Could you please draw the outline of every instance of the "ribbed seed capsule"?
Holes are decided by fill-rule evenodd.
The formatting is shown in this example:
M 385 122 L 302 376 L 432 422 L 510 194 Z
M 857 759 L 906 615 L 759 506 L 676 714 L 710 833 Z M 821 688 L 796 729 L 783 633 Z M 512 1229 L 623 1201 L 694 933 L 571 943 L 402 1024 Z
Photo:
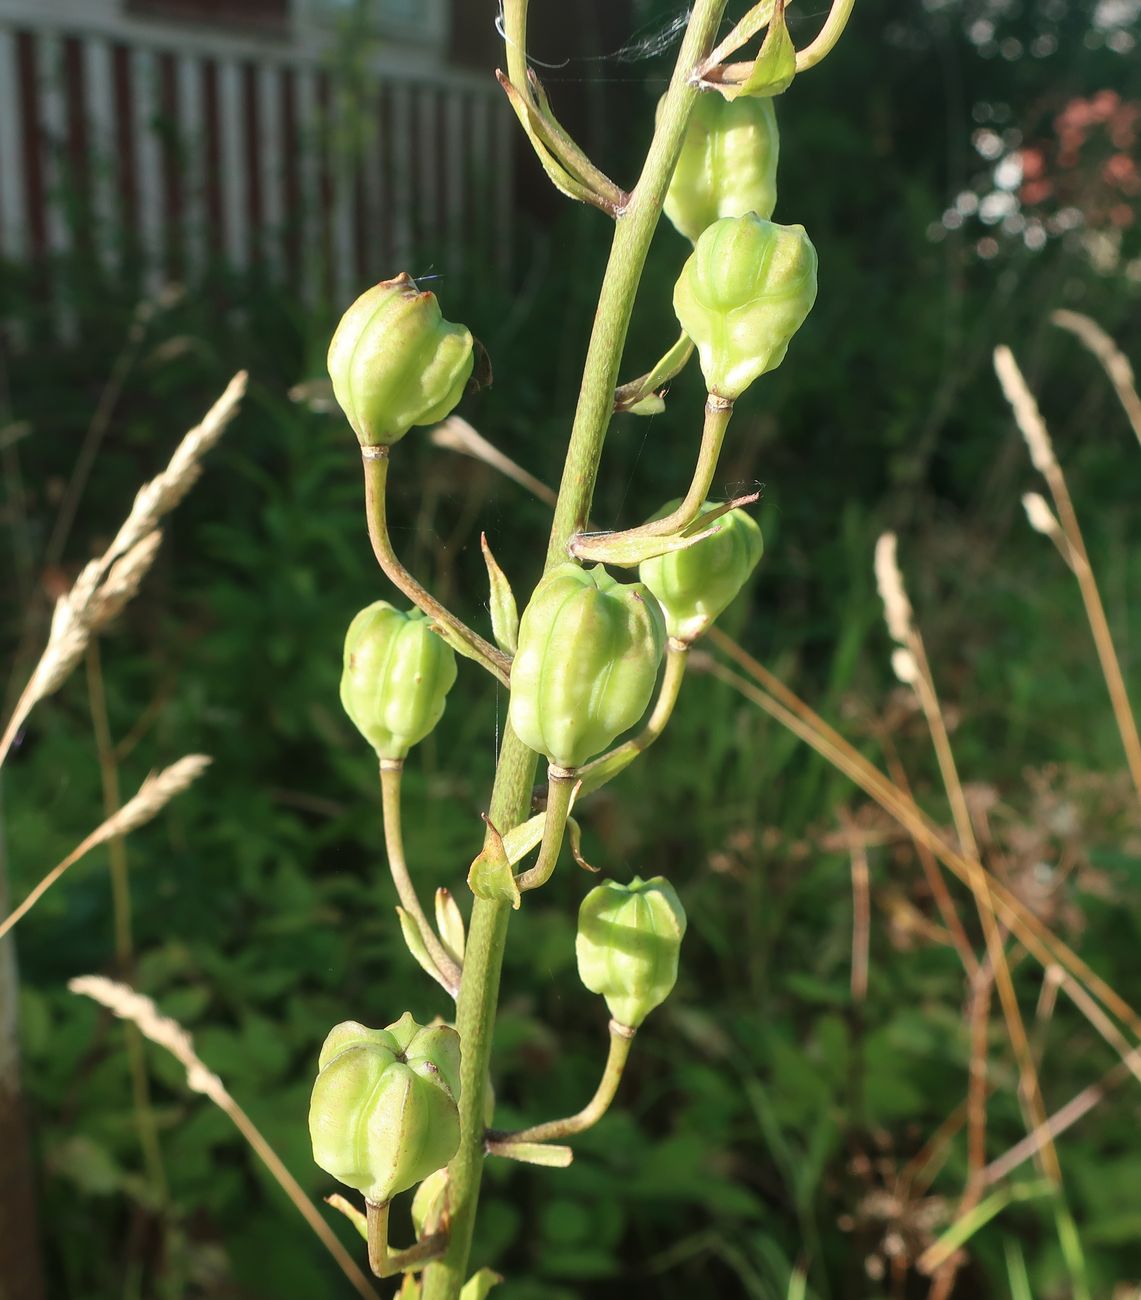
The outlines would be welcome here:
M 340 696 L 346 713 L 382 759 L 402 760 L 413 747 L 434 729 L 444 710 L 446 697 L 457 677 L 455 652 L 431 629 L 427 618 L 420 610 L 400 611 L 384 601 L 377 601 L 357 613 L 346 634 Z
M 421 1027 L 407 1014 L 384 1030 L 372 1030 L 355 1022 L 343 1022 L 329 1033 L 319 1057 L 319 1072 L 311 1096 L 309 1125 L 315 1163 L 339 1181 L 362 1192 L 367 1200 L 381 1204 L 448 1164 L 459 1143 L 460 1039 L 455 1030 L 443 1025 Z
M 446 417 L 457 405 L 474 368 L 473 338 L 468 328 L 444 320 L 434 293 L 421 291 L 409 275 L 403 273 L 366 291 L 345 312 L 334 334 L 328 353 L 328 366 L 335 396 L 362 446 L 388 446 L 398 441 L 412 426 L 433 423 Z
M 636 1030 L 648 1014 L 665 1000 L 676 983 L 681 942 L 686 928 L 686 915 L 674 888 L 661 876 L 644 881 L 637 877 L 628 885 L 608 881 L 590 891 L 580 905 L 576 950 L 580 979 L 589 990 L 604 997 L 614 1021 Z
M 587 570 L 569 562 L 553 569 L 541 580 L 521 618 L 517 651 L 512 665 L 509 723 L 523 742 L 562 768 L 577 768 L 607 747 L 614 738 L 640 720 L 652 693 L 665 641 L 664 624 L 655 599 L 642 585 L 617 583 L 601 566 Z
M 688 644 L 700 637 L 738 594 L 760 561 L 764 547 L 761 529 L 755 520 L 741 508 L 727 512 L 716 521 L 717 531 L 686 549 L 667 553 L 643 562 L 639 568 L 639 577 L 655 596 L 663 612 L 669 637 Z M 655 518 L 669 514 L 679 503 L 675 501 L 665 506 Z M 706 514 L 716 508 L 715 503 L 705 502 L 700 514 Z
M 730 101 L 715 93 L 704 93 L 697 96 L 664 205 L 664 212 L 679 232 L 694 241 L 716 220 L 753 212 L 768 219 L 775 207 L 779 136 L 773 99 L 742 97 Z
M 752 214 L 717 221 L 701 235 L 674 288 L 674 310 L 684 330 L 695 343 L 709 392 L 733 401 L 759 376 L 777 367 L 784 358 L 790 340 L 810 312 L 817 293 L 817 255 L 802 226 L 782 226 Z

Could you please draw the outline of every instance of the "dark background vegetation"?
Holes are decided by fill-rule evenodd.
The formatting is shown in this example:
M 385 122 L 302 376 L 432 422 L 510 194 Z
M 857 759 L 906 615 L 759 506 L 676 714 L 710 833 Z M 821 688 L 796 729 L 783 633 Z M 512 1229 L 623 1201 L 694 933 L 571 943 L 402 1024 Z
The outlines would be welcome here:
M 1112 49 L 1086 3 L 861 0 L 839 50 L 783 98 L 779 220 L 804 222 L 821 254 L 820 300 L 781 369 L 750 392 L 734 422 L 719 487 L 760 481 L 767 553 L 751 593 L 726 626 L 874 757 L 886 725 L 926 806 L 947 817 L 921 725 L 896 696 L 870 567 L 875 536 L 894 526 L 967 779 L 987 786 L 1014 888 L 1074 850 L 1080 865 L 1041 905 L 1046 916 L 1126 998 L 1141 999 L 1136 942 L 1141 839 L 1110 714 L 1070 576 L 1024 520 L 1018 496 L 1036 483 L 990 369 L 992 346 L 1011 342 L 1038 391 L 1068 473 L 1135 695 L 1141 696 L 1141 454 L 1095 362 L 1047 319 L 1061 305 L 1089 312 L 1139 356 L 1137 227 L 1106 221 L 1097 140 L 1065 181 L 1084 221 L 1029 250 L 1016 226 L 944 217 L 961 193 L 992 190 L 977 131 L 1048 143 L 1065 105 L 1106 91 L 1137 100 L 1137 55 Z M 863 811 L 845 780 L 719 683 L 695 676 L 666 739 L 585 813 L 587 856 L 615 875 L 666 873 L 692 917 L 677 992 L 641 1033 L 619 1104 L 562 1172 L 489 1166 L 476 1257 L 505 1271 L 504 1298 L 785 1296 L 799 1261 L 813 1296 L 924 1295 L 923 1279 L 875 1276 L 892 1232 L 911 1253 L 924 1239 L 915 1206 L 886 1206 L 882 1192 L 965 1095 L 964 985 L 956 957 L 929 937 L 932 906 L 913 855 L 886 830 L 873 857 L 870 995 L 861 1008 L 849 996 L 852 901 L 838 810 Z M 253 377 L 245 408 L 170 526 L 157 571 L 102 649 L 114 734 L 135 737 L 122 758 L 124 788 L 183 752 L 214 755 L 209 775 L 130 845 L 138 956 L 133 982 L 194 1031 L 200 1049 L 315 1197 L 331 1189 L 310 1160 L 304 1119 L 319 1042 L 338 1019 L 385 1024 L 409 1006 L 420 1020 L 449 1009 L 402 948 L 381 853 L 374 763 L 337 706 L 341 635 L 355 609 L 385 593 L 363 534 L 355 447 L 341 420 L 289 400 L 290 386 L 318 375 L 338 310 L 304 311 L 288 287 L 218 273 L 154 316 L 118 406 L 64 561 L 71 576 L 240 363 Z M 82 864 L 19 926 L 23 1037 L 51 1297 L 234 1296 L 299 1300 L 345 1292 L 329 1261 L 219 1112 L 185 1092 L 177 1065 L 150 1051 L 171 1201 L 160 1208 L 141 1173 L 121 1030 L 64 989 L 71 975 L 111 969 L 111 909 L 103 859 Z M 517 166 L 535 173 L 506 274 L 472 266 L 459 275 L 431 248 L 408 270 L 434 273 L 447 316 L 470 324 L 493 356 L 496 384 L 460 411 L 539 477 L 557 479 L 608 234 L 604 218 L 545 196 L 537 166 L 521 151 Z M 3 530 L 8 583 L 1 631 L 13 671 L 31 607 L 40 627 L 62 575 L 36 568 L 79 443 L 129 327 L 136 286 L 101 286 L 78 347 L 50 341 L 32 287 L 17 267 L 4 280 L 3 316 L 22 321 L 30 345 L 5 357 L 0 418 L 31 422 L 18 447 L 27 525 Z M 573 969 L 574 916 L 587 881 L 568 863 L 512 924 L 495 1058 L 500 1123 L 573 1111 L 592 1091 L 605 1047 L 605 1014 Z M 397 549 L 478 627 L 486 628 L 481 528 L 521 594 L 539 575 L 547 511 L 494 473 L 436 449 L 417 431 L 395 456 Z M 579 0 L 540 34 L 548 88 L 617 176 L 632 180 L 671 56 L 612 56 L 676 14 L 661 2 L 616 27 L 605 4 Z M 406 780 L 408 853 L 422 888 L 462 887 L 488 795 L 505 698 L 468 666 L 437 732 L 411 759 Z M 4 777 L 4 835 L 17 899 L 101 817 L 84 675 L 39 709 Z M 1061 1141 L 1061 1158 L 1095 1295 L 1124 1297 L 1141 1279 L 1137 1093 L 1129 1082 Z M 613 423 L 595 513 L 604 524 L 636 522 L 684 486 L 694 445 L 701 384 L 692 373 L 673 386 L 665 415 Z M 1034 1203 L 1009 1209 L 972 1239 L 957 1296 L 1010 1296 L 1010 1250 L 1024 1254 L 1035 1298 L 1072 1294 L 1051 1216 Z M 1064 1003 L 1041 1040 L 1045 1098 L 1054 1109 L 1112 1065 L 1111 1053 Z M 686 245 L 664 224 L 652 251 L 623 369 L 643 370 L 673 338 L 668 296 Z M 991 1156 L 1022 1136 L 1011 1059 L 997 1014 L 992 1024 Z M 952 1210 L 965 1174 L 961 1139 L 929 1192 Z M 1016 978 L 1031 1016 L 1041 973 L 1024 961 Z M 803 40 L 821 17 L 802 11 L 792 29 Z

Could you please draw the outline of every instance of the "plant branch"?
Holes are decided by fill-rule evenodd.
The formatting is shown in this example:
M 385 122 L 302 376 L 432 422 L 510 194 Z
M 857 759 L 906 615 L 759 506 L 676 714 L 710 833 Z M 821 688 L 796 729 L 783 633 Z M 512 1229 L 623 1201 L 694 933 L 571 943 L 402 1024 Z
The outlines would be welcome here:
M 610 257 L 598 301 L 548 547 L 546 569 L 564 561 L 567 543 L 587 522 L 604 441 L 612 412 L 618 371 L 638 284 L 697 92 L 691 83 L 693 69 L 711 46 L 728 0 L 696 0 L 638 185 L 616 224 Z M 502 961 L 510 912 L 509 904 L 475 898 L 456 1019 L 463 1048 L 460 1107 L 461 1137 L 459 1149 L 448 1170 L 452 1209 L 451 1236 L 444 1258 L 428 1266 L 423 1278 L 423 1300 L 457 1300 L 465 1279 L 484 1159 L 484 1108 Z M 506 727 L 488 816 L 493 824 L 506 830 L 526 819 L 537 757 Z
M 830 53 L 843 33 L 853 9 L 855 0 L 834 0 L 825 23 L 818 35 L 808 46 L 796 53 L 796 72 L 800 73 L 817 65 Z
M 398 1251 L 391 1251 L 388 1242 L 388 1229 L 390 1202 L 378 1203 L 366 1200 L 366 1229 L 369 1266 L 375 1277 L 386 1278 L 398 1273 L 414 1271 L 422 1267 L 431 1259 L 438 1257 L 447 1246 L 447 1234 L 443 1232 L 432 1233 L 411 1246 Z
M 369 536 L 376 559 L 386 576 L 414 604 L 438 624 L 458 637 L 472 652 L 472 656 L 500 680 L 503 685 L 509 685 L 510 658 L 467 626 L 431 595 L 404 567 L 395 554 L 388 531 L 386 496 L 389 460 L 388 447 L 362 448 L 362 461 L 364 473 L 366 513 Z
M 556 119 L 544 90 L 527 63 L 527 22 L 528 0 L 503 0 L 503 36 L 505 41 L 508 75 L 497 74 L 547 174 L 556 186 L 570 197 L 594 204 L 612 216 L 620 215 L 631 197 L 599 169 Z M 545 155 L 549 150 L 558 169 L 565 169 L 566 175 L 560 176 Z
M 509 1147 L 516 1144 L 529 1144 L 557 1141 L 583 1132 L 597 1124 L 610 1107 L 620 1085 L 636 1032 L 633 1028 L 623 1025 L 612 1019 L 609 1024 L 609 1048 L 603 1074 L 594 1096 L 586 1106 L 574 1115 L 509 1133 L 492 1131 L 487 1134 L 487 1149 L 489 1154 L 510 1155 Z
M 548 788 L 546 812 L 543 828 L 543 835 L 535 865 L 516 876 L 516 885 L 520 892 L 536 889 L 547 883 L 554 871 L 563 844 L 569 811 L 578 782 L 578 771 L 560 768 L 552 764 L 548 768 Z
M 678 506 L 667 515 L 630 529 L 604 535 L 606 541 L 629 540 L 640 538 L 666 537 L 689 528 L 698 517 L 701 507 L 707 499 L 715 474 L 724 438 L 733 410 L 733 402 L 710 394 L 707 399 L 702 435 L 697 462 L 690 485 L 684 498 Z
M 390 872 L 402 905 L 418 929 L 428 953 L 439 972 L 445 988 L 455 997 L 460 985 L 461 969 L 444 948 L 422 907 L 407 865 L 402 832 L 401 799 L 403 760 L 382 760 L 380 764 L 380 777 L 385 844 Z

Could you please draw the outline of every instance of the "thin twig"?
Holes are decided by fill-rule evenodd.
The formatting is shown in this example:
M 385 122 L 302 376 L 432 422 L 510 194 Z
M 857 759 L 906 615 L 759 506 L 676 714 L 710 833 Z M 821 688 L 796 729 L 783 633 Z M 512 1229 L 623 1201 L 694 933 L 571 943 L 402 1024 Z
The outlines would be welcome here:
M 855 826 L 849 823 L 847 836 L 850 859 L 853 902 L 852 944 L 850 988 L 853 1001 L 860 1005 L 867 1000 L 868 985 L 871 911 L 870 906 L 870 877 L 867 845 Z
M 1108 1094 L 1131 1076 L 1135 1078 L 1141 1074 L 1141 1046 L 1131 1050 L 1122 1061 L 1113 1067 L 1097 1082 L 1083 1089 L 1050 1116 L 1044 1125 L 1034 1130 L 1007 1151 L 990 1163 L 983 1172 L 986 1185 L 993 1185 L 1006 1177 L 1022 1164 L 1035 1156 L 1045 1137 L 1055 1139 L 1076 1123 L 1097 1106 Z
M 385 447 L 363 448 L 362 461 L 364 475 L 366 515 L 369 537 L 375 557 L 386 577 L 442 630 L 449 632 L 452 643 L 460 642 L 462 649 L 496 676 L 504 686 L 509 685 L 511 658 L 475 632 L 444 606 L 406 569 L 396 554 L 389 536 L 386 499 L 389 468 L 389 449 Z
M 1020 1090 L 1034 1126 L 1045 1122 L 1046 1110 L 1034 1061 L 1005 952 L 1005 947 L 974 831 L 922 636 L 916 623 L 896 556 L 896 537 L 887 532 L 878 539 L 875 556 L 875 573 L 885 608 L 885 616 L 891 637 L 907 652 L 915 671 L 910 681 L 926 719 L 951 808 L 962 853 L 971 868 L 968 879 L 985 938 L 986 951 L 1020 1073 Z M 986 1021 L 972 1032 L 972 1072 L 981 1068 L 985 1077 L 981 1091 L 972 1076 L 972 1091 L 977 1102 L 969 1118 L 975 1126 L 971 1150 L 975 1158 L 969 1165 L 968 1182 L 964 1200 L 967 1213 L 973 1208 L 978 1174 L 983 1164 L 978 1148 L 985 1137 L 985 1083 Z M 1055 1183 L 1061 1182 L 1061 1170 L 1053 1144 L 1045 1143 L 1042 1153 L 1045 1174 Z M 977 1051 L 985 1054 L 981 1066 L 975 1061 Z M 984 1103 L 980 1114 L 977 1101 L 980 1095 Z M 977 986 L 972 992 L 977 1000 L 980 991 Z
M 972 978 L 979 965 L 936 857 L 923 840 L 910 837 L 937 908 L 968 976 Z M 880 726 L 875 730 L 882 746 L 891 780 L 909 800 L 914 798 L 910 784 L 894 743 L 886 727 Z

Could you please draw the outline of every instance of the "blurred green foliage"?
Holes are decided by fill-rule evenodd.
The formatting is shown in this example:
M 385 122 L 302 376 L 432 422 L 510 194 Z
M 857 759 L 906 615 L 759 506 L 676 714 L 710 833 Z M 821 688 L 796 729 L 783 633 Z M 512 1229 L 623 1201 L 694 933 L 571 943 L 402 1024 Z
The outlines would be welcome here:
M 994 343 L 1012 342 L 1049 415 L 1134 688 L 1141 623 L 1141 525 L 1134 487 L 1140 454 L 1095 363 L 1045 317 L 1063 304 L 1091 313 L 1141 357 L 1135 280 L 1096 270 L 1077 238 L 978 257 L 979 226 L 939 227 L 943 211 L 976 180 L 971 139 L 981 104 L 1008 106 L 1008 123 L 1045 120 L 1071 97 L 1125 85 L 1125 58 L 1090 44 L 1082 5 L 1060 12 L 1052 58 L 984 58 L 969 25 L 992 19 L 1029 49 L 1045 11 L 863 0 L 837 53 L 784 97 L 779 220 L 805 223 L 821 255 L 821 299 L 784 365 L 740 405 L 719 487 L 762 481 L 766 554 L 751 595 L 727 615 L 727 626 L 874 757 L 886 726 L 926 806 L 946 816 L 921 727 L 893 693 L 870 563 L 876 534 L 893 526 L 968 779 L 994 787 L 993 821 L 1021 890 L 1034 887 L 1036 863 L 1080 857 L 1046 916 L 1127 999 L 1141 1000 L 1136 955 L 1141 846 L 1114 730 L 1071 580 L 1046 542 L 1026 529 L 1017 497 L 1035 482 L 989 367 Z M 867 817 L 845 780 L 719 683 L 694 675 L 666 738 L 585 811 L 586 857 L 617 877 L 666 873 L 691 916 L 677 992 L 640 1035 L 618 1104 L 562 1172 L 490 1165 L 474 1262 L 505 1271 L 504 1299 L 793 1295 L 803 1267 L 810 1297 L 925 1295 L 926 1283 L 877 1278 L 892 1233 L 912 1252 L 952 1215 L 966 1169 L 960 1140 L 924 1202 L 891 1204 L 897 1174 L 965 1095 L 962 971 L 925 932 L 936 918 L 913 855 L 873 818 L 871 978 L 864 1006 L 849 996 L 852 912 L 848 856 L 834 836 L 840 806 Z M 353 612 L 387 592 L 366 546 L 353 438 L 338 419 L 288 400 L 290 385 L 318 375 L 335 309 L 307 313 L 285 286 L 220 273 L 154 318 L 97 462 L 65 562 L 78 566 L 240 363 L 254 376 L 245 408 L 170 526 L 157 569 L 102 650 L 125 787 L 186 751 L 215 756 L 204 781 L 129 842 L 140 988 L 194 1032 L 198 1046 L 314 1197 L 331 1190 L 310 1159 L 304 1117 L 319 1044 L 333 1022 L 446 1014 L 446 1001 L 403 950 L 382 855 L 374 762 L 337 706 L 340 639 Z M 100 855 L 78 866 L 19 927 L 25 1067 L 40 1161 L 50 1293 L 54 1298 L 341 1295 L 340 1278 L 221 1113 L 185 1092 L 177 1065 L 149 1049 L 171 1204 L 160 1207 L 142 1175 L 121 1028 L 64 990 L 72 974 L 111 969 L 109 882 Z M 413 274 L 435 267 L 447 316 L 467 322 L 492 353 L 497 384 L 461 408 L 480 430 L 543 479 L 557 479 L 607 236 L 599 213 L 561 210 L 551 224 L 519 222 L 510 274 L 420 251 Z M 30 342 L 5 368 L 8 413 L 33 427 L 6 462 L 7 545 L 20 592 L 3 612 L 6 649 L 47 616 L 37 557 L 137 298 L 130 283 L 90 285 L 80 348 L 51 342 L 36 294 L 8 276 L 2 314 L 19 318 Z M 574 916 L 587 882 L 567 863 L 512 924 L 497 1042 L 497 1123 L 533 1122 L 575 1110 L 592 1092 L 605 1052 L 605 1013 L 574 976 Z M 489 470 L 436 449 L 417 433 L 394 456 L 394 542 L 412 568 L 486 633 L 481 528 L 522 597 L 541 569 L 547 510 Z M 416 753 L 405 778 L 408 854 L 422 888 L 461 884 L 480 831 L 506 699 L 467 664 L 440 728 Z M 4 832 L 18 898 L 101 816 L 83 673 L 38 712 L 4 778 Z M 1060 1142 L 1094 1295 L 1141 1276 L 1135 1097 L 1128 1082 Z M 636 522 L 681 489 L 696 438 L 701 385 L 691 373 L 673 385 L 664 416 L 615 419 L 595 509 L 602 525 Z M 1049 1208 L 1013 1205 L 973 1239 L 956 1295 L 1013 1295 L 1021 1257 L 1035 1298 L 1071 1294 Z M 1044 1093 L 1056 1108 L 1112 1065 L 1113 1055 L 1065 1003 L 1042 1034 Z M 607 133 L 603 162 L 623 176 L 646 139 L 666 58 L 570 67 L 565 79 L 618 77 L 629 129 Z M 673 341 L 669 293 L 686 245 L 664 226 L 653 250 L 626 357 L 634 375 Z M 992 1020 L 991 1156 L 1022 1136 L 1013 1068 L 998 1015 Z M 1026 961 L 1017 979 L 1029 1015 L 1040 976 Z M 650 29 L 673 5 L 643 6 Z

